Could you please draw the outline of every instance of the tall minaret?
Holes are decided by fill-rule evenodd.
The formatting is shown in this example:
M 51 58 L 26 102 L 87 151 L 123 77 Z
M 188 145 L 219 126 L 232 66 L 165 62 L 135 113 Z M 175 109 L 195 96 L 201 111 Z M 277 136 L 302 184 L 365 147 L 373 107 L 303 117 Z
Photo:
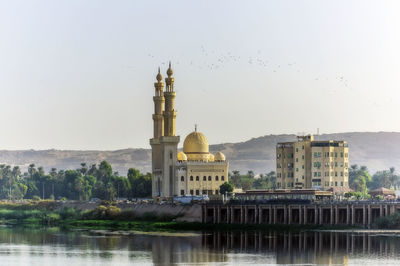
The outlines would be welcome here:
M 154 128 L 154 136 L 150 141 L 152 148 L 152 197 L 171 198 L 177 194 L 178 185 L 177 184 L 178 180 L 176 176 L 177 148 L 180 139 L 179 136 L 175 136 L 175 125 L 176 113 L 174 105 L 174 102 L 176 94 L 174 91 L 174 84 L 173 71 L 170 63 L 167 72 L 168 77 L 165 79 L 166 85 L 166 91 L 163 92 L 163 88 L 162 77 L 159 70 L 157 77 L 157 81 L 154 85 L 156 90 L 156 94 L 153 98 L 155 106 L 155 113 L 153 114 Z
M 158 73 L 156 77 L 157 81 L 154 85 L 155 89 L 155 96 L 153 97 L 154 105 L 155 108 L 153 116 L 154 126 L 154 139 L 158 139 L 160 137 L 164 135 L 164 115 L 163 117 L 165 99 L 163 90 L 164 84 L 162 81 L 162 76 L 160 72 L 160 68 L 159 67 L 158 72 Z
M 172 77 L 173 73 L 173 71 L 171 67 L 171 63 L 169 63 L 169 67 L 167 71 L 168 76 L 165 80 L 166 86 L 166 90 L 164 94 L 165 96 L 165 101 L 164 122 L 164 135 L 167 136 L 175 136 L 175 128 L 176 112 L 174 109 L 174 103 L 176 95 L 174 91 L 174 78 Z
M 156 77 L 157 82 L 154 83 L 155 91 L 155 96 L 153 96 L 154 106 L 153 122 L 154 126 L 153 132 L 153 137 L 150 142 L 152 149 L 152 197 L 160 197 L 162 194 L 162 172 L 163 168 L 162 147 L 160 143 L 160 139 L 164 134 L 164 115 L 163 117 L 165 99 L 163 93 L 164 84 L 162 81 L 162 76 L 158 68 L 158 73 Z

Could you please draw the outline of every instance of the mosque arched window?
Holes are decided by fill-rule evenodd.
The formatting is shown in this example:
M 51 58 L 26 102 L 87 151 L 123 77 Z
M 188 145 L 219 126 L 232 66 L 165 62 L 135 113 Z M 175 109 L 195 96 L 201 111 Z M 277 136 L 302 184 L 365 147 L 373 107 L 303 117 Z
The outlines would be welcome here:
M 217 175 L 215 178 L 216 181 L 219 181 L 219 177 Z
M 208 181 L 211 181 L 211 176 L 208 176 Z
M 224 181 L 225 180 L 224 176 L 221 176 L 221 180 Z
M 199 181 L 199 176 L 196 176 L 196 181 Z
M 183 183 L 184 179 L 184 176 L 181 176 L 181 180 Z
M 203 176 L 203 181 L 206 181 L 207 180 L 206 176 Z

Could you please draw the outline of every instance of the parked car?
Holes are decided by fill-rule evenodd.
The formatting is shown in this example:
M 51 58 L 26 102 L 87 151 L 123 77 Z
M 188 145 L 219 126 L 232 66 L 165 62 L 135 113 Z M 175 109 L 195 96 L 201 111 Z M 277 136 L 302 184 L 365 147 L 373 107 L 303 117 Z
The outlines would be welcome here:
M 185 204 L 195 203 L 209 201 L 209 199 L 208 195 L 204 194 L 200 196 L 198 196 L 187 194 L 188 195 L 180 196 L 175 196 L 173 199 L 174 202 L 177 202 Z

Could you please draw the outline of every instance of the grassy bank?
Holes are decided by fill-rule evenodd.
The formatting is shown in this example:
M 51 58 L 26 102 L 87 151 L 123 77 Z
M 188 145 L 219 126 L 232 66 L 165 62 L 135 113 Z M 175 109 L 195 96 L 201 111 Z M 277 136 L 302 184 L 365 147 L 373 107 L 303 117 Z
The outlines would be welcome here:
M 237 230 L 288 231 L 341 229 L 350 229 L 355 227 L 343 226 L 298 225 L 288 225 L 278 224 L 274 225 L 262 224 L 247 225 L 239 224 L 207 224 L 197 223 L 175 222 L 176 216 L 166 216 L 168 215 L 156 216 L 151 213 L 147 213 L 139 217 L 129 210 L 122 210 L 111 204 L 107 205 L 101 205 L 92 210 L 85 211 L 81 211 L 71 208 L 65 208 L 61 210 L 55 210 L 55 205 L 51 201 L 47 202 L 34 202 L 26 204 L 0 204 L 0 224 L 16 226 L 31 227 L 56 226 L 62 227 L 68 229 L 82 229 L 95 230 L 99 229 L 110 230 L 158 231 L 192 231 Z

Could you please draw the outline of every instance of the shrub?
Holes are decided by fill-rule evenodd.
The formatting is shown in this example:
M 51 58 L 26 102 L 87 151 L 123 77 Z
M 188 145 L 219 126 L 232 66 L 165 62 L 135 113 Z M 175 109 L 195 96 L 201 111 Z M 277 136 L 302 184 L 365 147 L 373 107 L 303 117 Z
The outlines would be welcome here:
M 32 197 L 32 200 L 36 201 L 40 201 L 41 199 L 39 196 L 35 195 Z
M 388 216 L 378 218 L 375 222 L 374 225 L 375 227 L 385 229 L 400 229 L 400 213 L 398 212 Z
M 106 216 L 111 219 L 119 218 L 117 217 L 120 215 L 121 211 L 121 209 L 115 206 L 109 206 L 106 211 Z
M 75 219 L 79 217 L 80 215 L 79 211 L 74 208 L 69 208 L 65 207 L 60 213 L 59 211 L 59 217 L 60 215 L 61 219 Z

